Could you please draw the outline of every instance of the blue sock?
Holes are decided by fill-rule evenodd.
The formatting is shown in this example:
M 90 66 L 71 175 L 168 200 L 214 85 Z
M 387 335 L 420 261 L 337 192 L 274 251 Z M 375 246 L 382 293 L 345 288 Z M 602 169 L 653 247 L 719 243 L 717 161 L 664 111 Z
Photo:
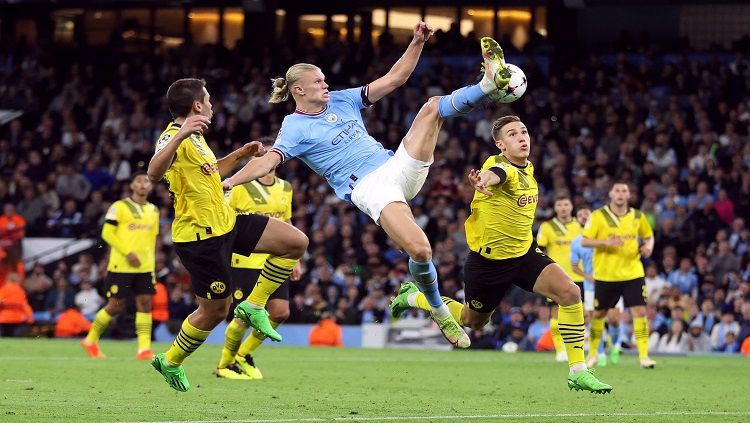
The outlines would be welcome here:
M 438 103 L 439 115 L 443 118 L 453 117 L 465 114 L 474 110 L 483 103 L 483 101 L 487 96 L 481 89 L 479 84 L 459 88 L 449 95 L 441 96 Z
M 409 258 L 409 268 L 411 273 L 414 278 L 414 282 L 419 289 L 425 296 L 431 307 L 436 308 L 442 307 L 443 303 L 439 292 L 437 280 L 437 271 L 431 260 L 424 262 L 417 262 Z

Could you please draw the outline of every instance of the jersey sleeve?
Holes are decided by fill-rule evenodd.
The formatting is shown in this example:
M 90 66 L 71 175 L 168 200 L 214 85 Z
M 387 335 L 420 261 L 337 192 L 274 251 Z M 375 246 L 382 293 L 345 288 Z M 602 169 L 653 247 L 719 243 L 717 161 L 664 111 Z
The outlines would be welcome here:
M 172 137 L 177 131 L 177 128 L 170 127 L 162 133 L 156 143 L 155 148 L 155 152 L 158 152 L 164 148 L 168 143 Z
M 275 153 L 280 155 L 283 162 L 303 154 L 307 150 L 307 146 L 304 143 L 304 137 L 301 130 L 294 121 L 285 118 L 280 129 L 276 140 L 270 152 Z
M 117 226 L 121 220 L 121 210 L 123 207 L 119 207 L 116 201 L 109 208 L 105 216 L 105 224 L 111 224 Z
M 546 247 L 550 244 L 551 239 L 549 235 L 549 222 L 543 222 L 540 227 L 539 231 L 537 235 L 537 244 L 542 247 Z
M 357 109 L 361 109 L 369 107 L 374 104 L 368 99 L 369 91 L 369 84 L 364 86 L 358 87 L 343 90 L 335 92 L 339 95 L 341 100 L 345 101 L 350 104 Z
M 572 265 L 576 265 L 576 266 L 582 261 L 582 257 L 580 253 L 581 241 L 577 239 L 571 242 L 571 246 L 570 261 Z
M 587 222 L 583 229 L 582 234 L 585 237 L 589 239 L 597 239 L 599 222 L 600 218 L 598 212 L 594 212 L 590 217 Z
M 638 235 L 641 239 L 645 239 L 653 237 L 653 231 L 647 219 L 646 218 L 644 213 L 641 213 L 639 218 L 638 227 L 639 225 L 638 231 Z

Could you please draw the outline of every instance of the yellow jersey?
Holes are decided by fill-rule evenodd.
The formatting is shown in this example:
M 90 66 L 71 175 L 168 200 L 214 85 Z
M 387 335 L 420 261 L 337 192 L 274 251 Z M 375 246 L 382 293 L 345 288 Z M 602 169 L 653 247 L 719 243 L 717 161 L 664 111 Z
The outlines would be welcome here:
M 548 256 L 561 266 L 574 282 L 581 282 L 585 279 L 572 271 L 571 259 L 571 242 L 582 232 L 582 228 L 576 219 L 572 219 L 566 224 L 554 217 L 553 219 L 542 223 L 537 234 L 537 244 L 542 247 L 546 248 Z
M 496 166 L 502 169 L 506 175 L 503 183 L 487 188 L 494 195 L 488 196 L 476 191 L 471 204 L 471 213 L 465 224 L 466 235 L 469 248 L 486 258 L 496 260 L 520 257 L 528 251 L 533 241 L 532 226 L 535 218 L 536 206 L 538 199 L 538 186 L 534 176 L 534 166 L 529 162 L 523 168 L 513 164 L 501 154 L 487 159 L 480 170 L 484 171 Z
M 239 214 L 255 213 L 286 221 L 290 220 L 292 215 L 292 187 L 290 183 L 277 177 L 272 185 L 264 185 L 258 180 L 234 187 L 231 191 L 228 204 Z M 236 254 L 232 254 L 232 267 L 241 268 L 262 269 L 269 254 L 253 253 L 249 257 Z
M 645 276 L 639 249 L 639 238 L 644 239 L 653 237 L 653 231 L 645 216 L 640 210 L 629 208 L 626 214 L 622 216 L 616 215 L 608 205 L 595 210 L 592 214 L 583 230 L 582 235 L 586 238 L 594 240 L 603 240 L 618 236 L 622 238 L 624 245 L 620 247 L 609 247 L 603 246 L 594 248 L 593 262 L 594 266 L 594 276 L 597 281 L 612 282 L 628 281 Z
M 102 238 L 111 246 L 111 250 L 107 270 L 116 273 L 142 273 L 153 272 L 155 268 L 155 248 L 156 240 L 159 230 L 159 209 L 151 203 L 140 204 L 128 198 L 115 202 L 111 205 L 105 217 L 105 222 L 102 232 Z M 140 261 L 140 266 L 136 267 L 131 266 L 126 257 L 131 252 L 135 253 Z
M 165 178 L 174 201 L 175 219 L 172 225 L 172 237 L 174 242 L 189 242 L 224 235 L 233 229 L 236 218 L 234 211 L 228 206 L 222 187 L 216 158 L 201 134 L 194 133 L 179 145 L 173 161 L 165 174 Z M 156 146 L 156 152 L 162 149 L 181 126 L 172 121 L 161 135 Z

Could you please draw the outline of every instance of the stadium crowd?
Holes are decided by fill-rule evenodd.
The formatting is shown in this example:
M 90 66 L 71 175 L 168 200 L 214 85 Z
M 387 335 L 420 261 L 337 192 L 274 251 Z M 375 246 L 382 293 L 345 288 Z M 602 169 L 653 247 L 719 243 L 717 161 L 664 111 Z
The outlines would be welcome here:
M 462 263 L 468 251 L 463 226 L 474 190 L 464 181 L 469 169 L 478 168 L 488 155 L 498 153 L 490 136 L 492 121 L 502 114 L 518 114 L 530 129 L 533 144 L 530 160 L 536 165 L 539 187 L 538 222 L 551 217 L 553 193 L 564 190 L 572 195 L 574 206 L 604 206 L 615 174 L 632 182 L 632 205 L 645 212 L 657 236 L 653 257 L 647 262 L 648 308 L 655 351 L 708 351 L 737 352 L 750 331 L 750 66 L 744 55 L 668 55 L 649 51 L 636 54 L 617 53 L 590 56 L 572 65 L 552 63 L 546 68 L 531 57 L 511 56 L 525 70 L 530 87 L 523 99 L 511 105 L 490 105 L 483 111 L 444 123 L 428 182 L 413 202 L 415 218 L 431 239 L 443 295 L 462 299 Z M 378 49 L 327 39 L 325 50 L 311 47 L 248 52 L 241 41 L 235 50 L 187 43 L 161 56 L 115 54 L 97 55 L 95 49 L 78 48 L 74 53 L 21 44 L 0 55 L 0 109 L 23 111 L 23 115 L 0 127 L 0 202 L 4 204 L 0 225 L 0 248 L 12 253 L 22 236 L 98 238 L 106 211 L 112 202 L 127 195 L 129 176 L 149 163 L 156 139 L 170 119 L 164 100 L 165 89 L 179 76 L 205 77 L 215 113 L 206 137 L 218 158 L 247 141 L 276 133 L 284 116 L 293 111 L 293 103 L 272 107 L 268 102 L 270 79 L 298 60 L 319 64 L 333 89 L 361 85 L 385 73 L 403 49 L 384 37 Z M 294 224 L 311 238 L 302 280 L 291 287 L 291 323 L 314 323 L 327 310 L 343 325 L 388 321 L 388 298 L 408 276 L 407 256 L 386 241 L 385 233 L 351 205 L 338 200 L 323 179 L 294 159 L 277 171 L 294 186 Z M 59 262 L 23 269 L 12 267 L 19 254 L 6 253 L 2 284 L 23 286 L 32 310 L 51 319 L 73 307 L 90 317 L 104 302 L 99 291 L 106 268 L 106 249 L 97 248 Z M 370 133 L 386 147 L 395 150 L 425 99 L 475 79 L 479 70 L 453 66 L 450 56 L 441 55 L 447 37 L 438 40 L 422 56 L 430 66 L 421 66 L 399 93 L 362 112 Z M 549 311 L 540 298 L 515 290 L 508 295 L 489 326 L 472 334 L 475 347 L 496 348 L 511 340 L 524 349 L 535 349 L 549 326 Z M 189 279 L 171 246 L 172 203 L 165 184 L 156 184 L 150 200 L 162 210 L 155 267 L 169 321 L 181 322 L 194 308 Z M 452 49 L 474 55 L 479 46 L 466 40 L 466 47 Z M 413 318 L 427 318 L 416 311 Z

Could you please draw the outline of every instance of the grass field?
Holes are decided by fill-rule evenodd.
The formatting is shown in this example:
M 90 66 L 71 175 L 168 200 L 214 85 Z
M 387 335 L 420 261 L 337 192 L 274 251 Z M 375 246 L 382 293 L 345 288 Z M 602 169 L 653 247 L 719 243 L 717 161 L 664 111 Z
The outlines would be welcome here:
M 134 360 L 134 342 L 102 342 L 102 350 L 110 356 L 105 360 L 90 360 L 75 340 L 13 340 L 5 338 L 0 339 L 0 422 L 178 422 L 217 422 L 430 421 L 484 422 L 502 420 L 544 421 L 750 421 L 750 359 L 742 357 L 661 357 L 656 371 L 639 370 L 634 356 L 624 356 L 620 364 L 599 369 L 598 375 L 615 387 L 612 394 L 604 396 L 568 390 L 565 382 L 566 366 L 554 362 L 552 354 L 508 353 L 473 351 L 369 350 L 363 349 L 316 349 L 285 347 L 263 347 L 256 356 L 265 377 L 264 381 L 231 381 L 215 378 L 212 374 L 220 349 L 217 345 L 203 345 L 185 364 L 192 387 L 188 393 L 176 393 L 148 363 Z M 156 345 L 157 352 L 166 345 Z

